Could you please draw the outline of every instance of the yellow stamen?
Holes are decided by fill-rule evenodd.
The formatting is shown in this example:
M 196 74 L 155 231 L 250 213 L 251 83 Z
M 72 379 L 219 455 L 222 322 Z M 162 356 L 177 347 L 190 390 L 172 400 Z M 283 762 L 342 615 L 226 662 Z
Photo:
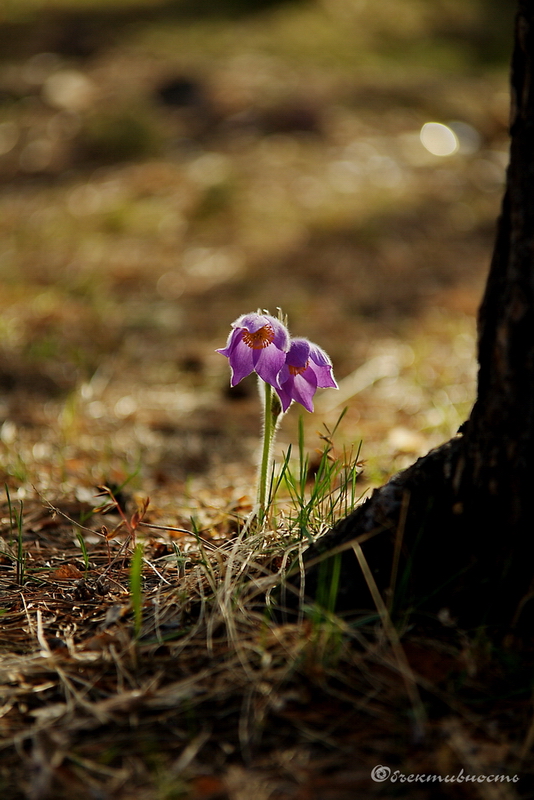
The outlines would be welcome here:
M 305 365 L 301 367 L 297 367 L 292 365 L 288 365 L 288 369 L 291 375 L 296 376 L 301 374 L 307 369 L 309 364 L 309 360 L 307 361 L 306 361 Z
M 263 349 L 265 348 L 274 341 L 274 329 L 268 324 L 253 333 L 246 330 L 243 332 L 242 341 L 248 346 L 253 349 Z

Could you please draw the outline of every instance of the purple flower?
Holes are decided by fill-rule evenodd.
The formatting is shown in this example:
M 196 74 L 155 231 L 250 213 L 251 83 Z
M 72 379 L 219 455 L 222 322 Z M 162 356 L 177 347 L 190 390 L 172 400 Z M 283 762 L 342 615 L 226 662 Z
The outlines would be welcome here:
M 289 334 L 285 326 L 277 319 L 267 314 L 250 313 L 240 316 L 232 325 L 233 329 L 229 335 L 226 347 L 217 351 L 228 358 L 230 367 L 232 371 L 231 386 L 234 386 L 253 371 L 278 391 L 280 387 L 278 380 L 278 376 L 285 363 L 286 353 L 289 348 Z
M 281 401 L 284 413 L 293 400 L 303 405 L 308 411 L 313 412 L 313 396 L 318 388 L 338 388 L 332 373 L 332 364 L 326 353 L 316 345 L 304 339 L 292 339 L 284 364 L 278 377 L 280 387 L 277 391 Z

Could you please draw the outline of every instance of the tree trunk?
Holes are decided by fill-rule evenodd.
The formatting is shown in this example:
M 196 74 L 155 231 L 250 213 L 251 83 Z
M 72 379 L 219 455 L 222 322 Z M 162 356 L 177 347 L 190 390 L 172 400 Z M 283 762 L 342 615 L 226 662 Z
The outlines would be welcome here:
M 386 595 L 394 593 L 394 606 L 434 614 L 445 608 L 464 626 L 521 626 L 534 617 L 533 587 L 534 565 L 533 495 L 534 489 L 534 3 L 530 0 L 519 0 L 512 67 L 511 157 L 492 263 L 479 316 L 479 373 L 477 398 L 470 417 L 457 436 L 399 474 L 304 554 L 308 562 L 363 535 L 372 534 L 361 546 L 380 590 Z M 337 610 L 370 608 L 371 596 L 351 547 L 343 552 Z M 326 575 L 324 563 L 306 569 L 306 594 L 314 598 Z

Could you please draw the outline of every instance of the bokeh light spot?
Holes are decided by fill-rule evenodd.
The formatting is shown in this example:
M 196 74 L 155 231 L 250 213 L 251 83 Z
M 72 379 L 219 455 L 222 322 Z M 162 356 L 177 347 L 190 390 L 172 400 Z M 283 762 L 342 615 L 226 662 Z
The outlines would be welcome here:
M 449 127 L 441 123 L 433 122 L 427 122 L 422 127 L 420 133 L 420 139 L 422 144 L 431 154 L 442 157 L 450 156 L 457 152 L 459 148 L 459 139 L 455 132 Z

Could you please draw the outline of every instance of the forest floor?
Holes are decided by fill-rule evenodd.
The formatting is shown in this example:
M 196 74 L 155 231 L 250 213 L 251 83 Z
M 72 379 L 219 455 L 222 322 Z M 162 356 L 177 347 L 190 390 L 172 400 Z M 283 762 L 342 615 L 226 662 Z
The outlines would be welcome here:
M 386 0 L 380 10 L 347 0 L 270 4 L 247 14 L 246 3 L 204 5 L 196 15 L 188 3 L 56 0 L 8 5 L 0 29 L 0 462 L 5 494 L 0 515 L 0 794 L 3 800 L 85 798 L 217 800 L 346 800 L 357 797 L 480 797 L 486 800 L 534 797 L 531 760 L 534 732 L 527 655 L 512 642 L 491 643 L 482 631 L 460 631 L 449 618 L 419 620 L 407 613 L 395 619 L 401 646 L 375 607 L 342 619 L 307 602 L 294 620 L 275 614 L 276 588 L 299 560 L 304 547 L 394 473 L 456 433 L 475 397 L 476 313 L 489 263 L 507 159 L 509 37 L 503 44 L 475 3 L 442 2 L 433 9 Z M 281 307 L 292 332 L 315 341 L 330 354 L 341 390 L 318 393 L 314 415 L 292 407 L 282 422 L 275 456 L 279 466 L 292 446 L 291 470 L 307 479 L 305 496 L 295 500 L 284 483 L 264 529 L 247 528 L 254 495 L 260 404 L 252 378 L 230 391 L 228 364 L 214 349 L 224 346 L 232 321 L 243 312 Z M 440 157 L 421 145 L 420 128 L 435 120 L 456 135 L 456 152 Z M 311 506 L 320 455 L 328 449 L 330 485 Z M 372 780 L 370 771 L 379 764 L 392 769 L 390 780 Z M 500 777 L 493 781 L 438 781 L 460 775 Z M 436 776 L 431 785 L 401 776 Z

